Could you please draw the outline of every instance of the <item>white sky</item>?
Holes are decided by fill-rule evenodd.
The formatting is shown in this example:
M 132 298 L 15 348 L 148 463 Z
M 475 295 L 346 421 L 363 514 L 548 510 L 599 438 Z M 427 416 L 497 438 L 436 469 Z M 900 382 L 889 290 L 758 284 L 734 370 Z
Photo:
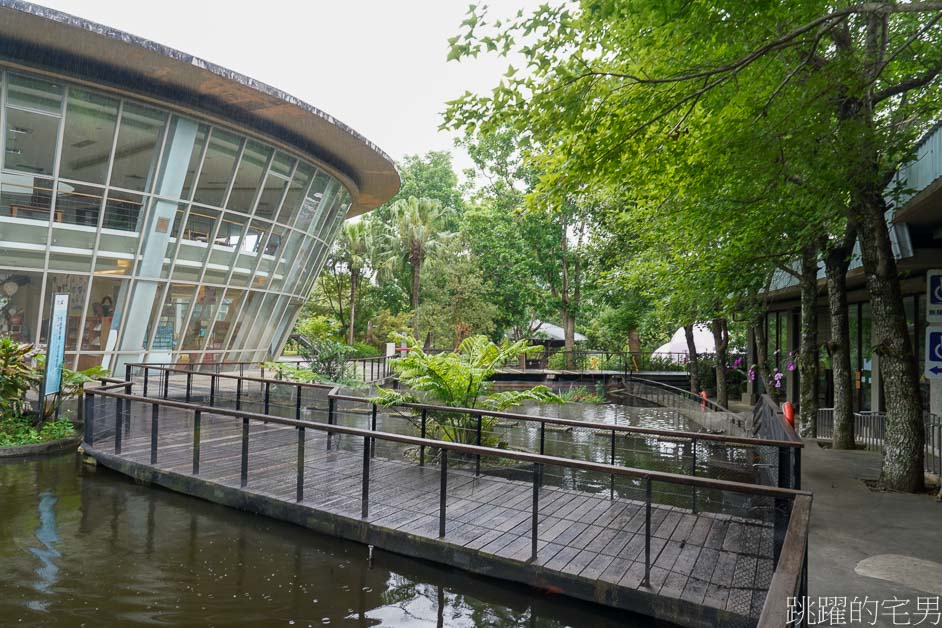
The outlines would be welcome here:
M 135 34 L 192 54 L 264 82 L 304 100 L 348 124 L 399 161 L 404 155 L 444 149 L 453 152 L 457 171 L 472 166 L 469 159 L 453 147 L 453 135 L 437 131 L 445 102 L 467 91 L 484 92 L 497 84 L 506 66 L 494 59 L 446 63 L 447 39 L 457 34 L 470 0 L 266 0 L 256 1 L 164 0 L 146 3 L 126 0 L 41 0 L 39 4 Z M 511 16 L 517 9 L 536 7 L 540 0 L 492 0 L 492 15 Z

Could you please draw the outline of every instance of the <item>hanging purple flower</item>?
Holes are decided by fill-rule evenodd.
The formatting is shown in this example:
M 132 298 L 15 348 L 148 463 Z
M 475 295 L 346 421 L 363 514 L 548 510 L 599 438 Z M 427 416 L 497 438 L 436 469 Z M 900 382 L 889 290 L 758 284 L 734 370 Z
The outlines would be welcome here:
M 738 356 L 734 362 L 733 367 L 735 369 L 739 369 L 742 367 L 743 363 L 743 359 L 741 356 L 739 358 Z
M 749 381 L 755 381 L 756 379 L 756 372 L 754 368 L 750 368 L 748 372 L 748 377 Z
M 794 361 L 789 360 L 786 365 L 787 370 L 792 372 L 796 370 L 796 365 Z

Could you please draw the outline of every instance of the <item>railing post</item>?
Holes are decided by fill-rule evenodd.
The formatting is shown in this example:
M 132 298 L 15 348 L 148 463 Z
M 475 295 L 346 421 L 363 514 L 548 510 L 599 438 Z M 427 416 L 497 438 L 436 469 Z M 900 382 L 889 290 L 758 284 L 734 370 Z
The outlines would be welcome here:
M 482 426 L 483 416 L 478 414 L 477 421 L 477 434 L 476 443 L 478 447 L 482 446 Z M 475 475 L 480 477 L 481 463 L 481 455 L 476 453 L 476 466 Z
M 237 381 L 237 385 L 235 405 L 236 410 L 241 410 L 241 403 L 242 387 L 243 381 L 241 375 Z
M 650 586 L 651 554 L 651 521 L 652 499 L 652 482 L 650 478 L 645 478 L 646 483 L 645 490 L 645 575 L 641 586 Z
M 778 449 L 778 488 L 792 488 L 792 482 L 791 477 L 792 473 L 791 464 L 791 457 L 788 448 L 781 446 Z
M 802 449 L 799 447 L 792 448 L 793 472 L 793 482 L 792 488 L 796 490 L 801 490 L 801 459 Z
M 249 418 L 243 418 L 242 433 L 242 438 L 240 480 L 240 487 L 247 487 L 248 469 L 249 437 Z
M 545 447 L 545 422 L 541 421 L 540 424 L 540 438 L 539 449 L 540 455 L 544 455 Z
M 151 429 L 150 458 L 150 464 L 154 465 L 157 461 L 158 438 L 159 406 L 156 402 L 152 404 Z
M 696 477 L 697 461 L 697 446 L 698 442 L 696 438 L 693 438 L 691 442 L 691 476 Z M 697 487 L 692 485 L 692 512 L 697 513 Z
M 374 402 L 371 409 L 371 430 L 376 432 L 377 426 L 377 404 Z M 374 438 L 371 442 L 371 456 L 375 456 L 375 451 L 376 443 Z
M 304 485 L 305 445 L 305 426 L 298 426 L 297 458 L 297 473 L 296 496 L 296 501 L 300 503 L 303 499 Z
M 264 414 L 268 415 L 270 407 L 270 382 L 265 380 L 264 387 Z
M 447 491 L 448 449 L 442 449 L 440 455 L 440 468 L 441 472 L 440 481 L 440 494 L 439 517 L 439 538 L 444 538 L 446 531 L 446 513 Z
M 192 372 L 188 371 L 186 374 L 186 385 L 185 400 L 188 404 L 191 400 L 192 384 Z
M 118 398 L 115 398 L 115 430 L 114 453 L 120 455 L 121 453 L 123 433 L 122 399 Z
M 146 398 L 148 392 L 149 369 L 146 365 L 142 366 L 143 372 L 143 376 L 142 395 Z
M 200 457 L 201 435 L 201 410 L 196 410 L 194 414 L 193 441 L 193 448 L 192 471 L 192 475 L 198 475 L 200 468 Z
M 170 372 L 169 367 L 164 367 L 163 374 L 163 399 L 167 399 L 169 395 L 169 386 Z
M 610 457 L 610 463 L 613 467 L 615 465 L 616 431 L 612 430 L 611 436 Z M 615 480 L 615 476 L 613 472 L 610 476 L 610 499 L 614 500 Z
M 302 387 L 299 383 L 296 387 L 295 410 L 295 420 L 301 420 L 302 410 Z
M 369 493 L 370 471 L 370 463 L 371 439 L 364 436 L 363 443 L 363 458 L 362 481 L 361 504 L 361 518 L 366 519 L 369 513 Z
M 82 402 L 84 406 L 83 411 L 84 424 L 83 428 L 83 442 L 89 445 L 93 445 L 94 439 L 94 399 L 92 395 L 87 392 L 83 394 Z
M 424 439 L 426 438 L 427 425 L 427 410 L 423 408 L 421 415 L 421 438 Z M 425 466 L 425 446 L 423 443 L 420 447 L 420 466 Z
M 210 374 L 210 384 L 209 403 L 210 407 L 214 406 L 215 400 L 215 392 L 216 388 L 217 374 Z
M 125 381 L 130 383 L 131 379 L 132 369 L 132 365 L 130 364 L 126 364 L 125 367 Z
M 336 400 L 329 396 L 328 399 L 328 425 L 334 425 L 335 405 Z M 326 436 L 326 440 L 327 450 L 331 450 L 332 442 L 332 432 L 328 431 Z
M 536 561 L 538 549 L 539 504 L 539 499 L 540 487 L 542 483 L 542 477 L 543 467 L 542 463 L 537 463 L 534 467 L 533 475 L 532 498 L 531 531 L 531 561 Z

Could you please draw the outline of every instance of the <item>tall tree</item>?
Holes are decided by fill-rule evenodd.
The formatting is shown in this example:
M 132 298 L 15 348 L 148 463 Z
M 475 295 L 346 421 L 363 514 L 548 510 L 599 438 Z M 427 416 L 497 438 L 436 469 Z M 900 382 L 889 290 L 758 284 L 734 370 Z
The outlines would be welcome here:
M 804 198 L 820 193 L 828 199 L 821 208 L 838 207 L 857 227 L 873 312 L 873 346 L 880 360 L 888 412 L 882 480 L 893 489 L 918 490 L 922 484 L 923 431 L 916 368 L 908 337 L 897 272 L 885 218 L 885 187 L 901 162 L 911 155 L 916 138 L 930 125 L 940 97 L 938 76 L 942 68 L 942 3 L 929 1 L 844 4 L 825 0 L 764 4 L 722 1 L 691 3 L 679 0 L 588 0 L 545 6 L 506 22 L 490 22 L 484 7 L 473 7 L 462 34 L 452 40 L 452 56 L 458 58 L 492 50 L 505 55 L 522 54 L 530 72 L 519 74 L 511 67 L 501 85 L 485 98 L 470 94 L 451 106 L 448 115 L 453 124 L 464 127 L 510 123 L 526 129 L 557 150 L 541 163 L 544 174 L 537 192 L 564 195 L 592 184 L 622 185 L 636 165 L 658 160 L 659 153 L 674 155 L 670 141 L 704 151 L 701 134 L 707 126 L 726 129 L 746 111 L 760 130 L 780 132 L 756 139 L 746 151 L 782 146 L 779 174 Z M 684 180 L 692 171 L 666 164 L 658 183 L 691 191 Z M 793 207 L 765 200 L 763 208 L 785 216 Z M 807 239 L 795 238 L 793 253 L 797 259 Z M 714 178 L 713 189 L 724 193 L 728 183 Z M 755 177 L 768 185 L 771 176 Z
M 413 312 L 413 333 L 418 336 L 418 311 L 420 300 L 420 280 L 422 268 L 430 252 L 441 246 L 450 238 L 450 234 L 442 230 L 442 224 L 447 214 L 438 201 L 426 198 L 409 197 L 396 202 L 391 208 L 389 237 L 393 245 L 398 247 L 398 253 L 401 263 L 407 268 L 411 279 L 410 294 L 410 305 Z

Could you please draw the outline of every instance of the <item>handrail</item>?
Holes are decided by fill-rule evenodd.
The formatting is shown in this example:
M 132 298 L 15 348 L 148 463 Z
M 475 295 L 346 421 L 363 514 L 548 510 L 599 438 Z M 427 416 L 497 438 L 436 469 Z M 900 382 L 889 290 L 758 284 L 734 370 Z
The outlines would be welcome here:
M 142 368 L 168 372 L 186 374 L 195 376 L 214 377 L 228 379 L 237 379 L 262 383 L 272 383 L 298 385 L 303 387 L 325 389 L 329 390 L 335 387 L 331 384 L 313 382 L 299 382 L 291 380 L 282 380 L 225 373 L 204 372 L 163 366 L 146 363 L 136 363 L 127 365 L 132 368 Z M 255 363 L 245 363 L 248 364 L 257 364 Z
M 402 403 L 395 406 L 435 412 L 444 412 L 534 422 L 630 433 L 672 437 L 737 444 L 749 446 L 803 447 L 803 443 L 799 442 L 731 436 L 710 433 L 616 425 L 610 424 L 498 411 L 417 403 Z M 328 399 L 366 403 L 373 403 L 370 398 L 330 393 Z
M 778 563 L 775 569 L 756 628 L 784 627 L 790 624 L 787 611 L 788 598 L 800 598 L 806 585 L 807 573 L 807 558 L 808 536 L 812 498 L 810 494 L 806 493 L 796 497 L 793 503 L 784 541 Z
M 664 472 L 632 467 L 615 466 L 609 464 L 563 458 L 540 454 L 451 442 L 345 426 L 294 419 L 252 412 L 115 392 L 100 387 L 86 390 L 86 395 L 108 397 L 129 401 L 176 408 L 211 414 L 284 425 L 314 429 L 320 431 L 397 442 L 405 444 L 432 447 L 462 453 L 563 467 L 703 488 L 790 499 L 803 495 L 810 496 L 808 492 L 771 486 L 747 484 L 730 481 Z M 131 385 L 130 381 L 123 385 Z
M 628 381 L 634 381 L 664 389 L 687 398 L 688 400 L 714 408 L 713 412 L 722 412 L 732 414 L 736 413 L 712 400 L 703 398 L 687 390 L 665 383 L 638 377 L 632 375 Z

